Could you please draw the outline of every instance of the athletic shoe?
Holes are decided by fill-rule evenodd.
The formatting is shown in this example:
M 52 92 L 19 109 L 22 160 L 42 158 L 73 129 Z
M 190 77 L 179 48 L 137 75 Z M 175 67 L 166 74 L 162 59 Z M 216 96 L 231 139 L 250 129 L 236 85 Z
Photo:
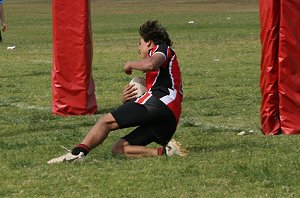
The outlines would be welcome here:
M 185 156 L 189 153 L 188 152 L 186 149 L 182 148 L 181 144 L 175 140 L 173 138 L 165 147 L 165 154 L 168 156 Z
M 83 160 L 85 156 L 83 152 L 81 152 L 77 155 L 73 155 L 71 152 L 71 150 L 69 150 L 62 146 L 68 153 L 59 157 L 52 159 L 47 162 L 49 164 L 57 163 L 66 162 L 81 161 Z

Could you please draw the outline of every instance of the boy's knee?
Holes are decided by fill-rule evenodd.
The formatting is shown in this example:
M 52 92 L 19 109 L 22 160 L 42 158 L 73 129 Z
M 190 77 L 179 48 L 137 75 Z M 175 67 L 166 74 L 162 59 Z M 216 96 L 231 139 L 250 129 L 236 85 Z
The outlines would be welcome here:
M 118 125 L 116 121 L 112 115 L 111 114 L 107 114 L 104 116 L 100 119 L 99 119 L 98 123 L 106 128 L 110 130 L 113 130 L 118 128 Z
M 125 153 L 125 146 L 129 144 L 128 143 L 126 140 L 122 139 L 121 139 L 113 145 L 112 150 L 112 154 L 115 155 L 124 155 Z

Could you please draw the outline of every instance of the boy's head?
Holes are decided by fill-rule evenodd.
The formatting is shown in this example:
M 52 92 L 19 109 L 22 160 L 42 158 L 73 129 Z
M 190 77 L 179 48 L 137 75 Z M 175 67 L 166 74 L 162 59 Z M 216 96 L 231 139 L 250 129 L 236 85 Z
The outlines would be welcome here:
M 150 41 L 150 40 L 154 42 L 154 44 L 159 45 L 163 44 L 167 45 L 171 47 L 172 46 L 172 42 L 165 28 L 156 20 L 153 21 L 149 20 L 150 21 L 146 21 L 141 27 L 140 25 L 139 31 L 140 35 L 144 40 L 146 42 Z

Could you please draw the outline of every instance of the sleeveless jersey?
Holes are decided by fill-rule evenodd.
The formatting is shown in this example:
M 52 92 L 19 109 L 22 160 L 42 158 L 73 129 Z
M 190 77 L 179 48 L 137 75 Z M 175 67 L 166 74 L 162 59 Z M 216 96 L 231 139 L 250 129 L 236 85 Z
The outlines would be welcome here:
M 146 85 L 148 90 L 145 94 L 138 98 L 135 102 L 141 104 L 146 104 L 150 97 L 156 97 L 166 105 L 168 106 L 170 110 L 174 113 L 177 122 L 178 124 L 181 112 L 181 106 L 183 93 L 182 89 L 181 74 L 180 69 L 175 52 L 169 46 L 165 45 L 157 45 L 149 51 L 149 57 L 150 57 L 157 53 L 162 54 L 165 58 L 164 62 L 158 69 L 154 71 L 146 72 Z

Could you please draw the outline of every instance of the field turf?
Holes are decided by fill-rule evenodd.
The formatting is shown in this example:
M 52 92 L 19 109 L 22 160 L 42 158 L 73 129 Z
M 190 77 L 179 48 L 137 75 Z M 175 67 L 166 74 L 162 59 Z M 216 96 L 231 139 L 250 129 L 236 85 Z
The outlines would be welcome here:
M 259 112 L 261 99 L 259 84 L 261 48 L 259 37 L 259 9 L 257 0 L 173 0 L 159 1 L 133 0 L 91 1 L 91 11 L 93 35 L 93 76 L 95 81 L 97 102 L 99 106 L 99 113 L 89 116 L 55 116 L 51 114 L 52 23 L 51 0 L 6 0 L 4 9 L 9 29 L 7 33 L 2 33 L 3 41 L 0 45 L 0 188 L 0 197 L 141 197 L 145 198 L 163 197 L 167 198 L 226 197 L 300 197 L 300 179 L 299 136 L 265 136 L 261 134 Z M 145 20 L 157 19 L 165 26 L 174 42 L 174 49 L 177 53 L 182 72 L 184 91 L 183 113 L 175 137 L 190 152 L 188 157 L 165 157 L 138 159 L 115 158 L 111 154 L 111 146 L 120 137 L 130 132 L 130 128 L 111 133 L 107 140 L 89 154 L 84 163 L 70 163 L 51 165 L 45 163 L 50 159 L 64 153 L 60 145 L 71 148 L 80 141 L 97 119 L 120 105 L 120 98 L 123 87 L 131 78 L 122 71 L 124 62 L 138 59 L 138 28 Z M 134 71 L 133 76 L 142 76 L 143 73 Z M 15 50 L 7 50 L 7 46 L 16 46 Z M 244 130 L 245 135 L 237 135 Z

